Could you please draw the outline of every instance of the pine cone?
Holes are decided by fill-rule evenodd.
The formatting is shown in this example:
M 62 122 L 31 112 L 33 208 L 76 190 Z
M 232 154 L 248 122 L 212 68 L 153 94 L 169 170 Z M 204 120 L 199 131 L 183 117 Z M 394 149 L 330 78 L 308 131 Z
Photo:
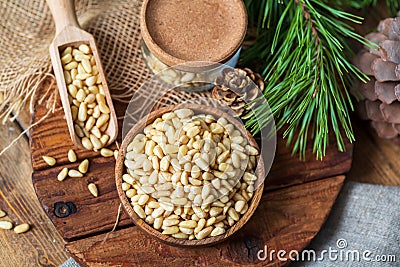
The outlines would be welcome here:
M 364 100 L 359 103 L 358 111 L 362 119 L 372 120 L 371 124 L 381 138 L 392 138 L 397 137 L 400 133 L 400 17 L 388 18 L 381 21 L 378 26 L 378 32 L 367 34 L 366 38 L 378 44 L 379 48 L 373 49 L 365 47 L 360 51 L 354 60 L 354 64 L 366 74 L 371 79 L 366 83 L 360 83 L 358 88 L 353 88 L 352 93 L 355 95 L 363 94 Z
M 241 117 L 250 111 L 255 104 L 253 100 L 260 96 L 265 87 L 263 79 L 260 75 L 247 68 L 241 69 L 238 68 L 234 69 L 227 68 L 222 71 L 221 76 L 218 76 L 215 81 L 215 85 L 212 91 L 212 96 L 234 110 L 237 116 Z

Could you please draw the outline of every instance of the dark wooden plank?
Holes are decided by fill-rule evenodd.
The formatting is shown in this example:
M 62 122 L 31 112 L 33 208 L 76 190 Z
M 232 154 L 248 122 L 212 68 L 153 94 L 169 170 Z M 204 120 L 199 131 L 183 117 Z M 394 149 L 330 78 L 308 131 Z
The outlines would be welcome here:
M 326 157 L 321 160 L 317 160 L 312 152 L 312 148 L 310 145 L 306 152 L 306 159 L 301 161 L 297 155 L 291 155 L 291 147 L 287 147 L 284 140 L 280 137 L 278 138 L 275 158 L 269 174 L 266 179 L 266 189 L 268 190 L 285 187 L 293 185 L 301 184 L 306 182 L 347 173 L 350 169 L 352 161 L 352 151 L 353 145 L 349 142 L 346 143 L 346 152 L 338 152 L 334 136 L 330 136 L 330 143 L 327 149 Z M 308 140 L 309 144 L 313 141 L 312 140 Z M 277 136 L 282 136 L 279 132 Z
M 292 250 L 301 251 L 311 240 L 317 234 L 327 217 L 344 181 L 345 176 L 338 176 L 324 179 L 270 192 L 264 195 L 260 205 L 251 219 L 236 235 L 227 241 L 212 247 L 200 248 L 186 248 L 169 246 L 147 235 L 135 226 L 109 233 L 95 236 L 68 243 L 65 248 L 84 266 L 196 266 L 242 266 L 246 264 L 265 266 L 280 266 L 288 262 L 279 262 L 276 257 L 272 261 L 266 260 L 261 262 L 257 257 L 258 251 L 268 246 L 269 251 L 284 249 L 288 252 Z
M 68 240 L 105 231 L 111 230 L 117 218 L 117 213 L 120 202 L 115 184 L 114 171 L 113 173 L 115 162 L 114 157 L 106 158 L 101 158 L 90 159 L 90 165 L 88 173 L 83 178 L 67 178 L 61 182 L 57 180 L 57 176 L 63 167 L 67 167 L 70 169 L 77 169 L 79 162 L 74 163 L 34 172 L 32 177 L 37 196 L 43 208 L 64 239 Z M 76 212 L 66 217 L 61 218 L 56 215 L 57 212 L 56 203 L 66 203 L 71 202 L 76 208 Z M 87 185 L 90 183 L 95 183 L 99 191 L 99 197 L 94 198 L 88 190 Z M 122 226 L 133 223 L 123 212 L 119 225 Z
M 30 180 L 32 169 L 30 162 L 30 157 L 28 141 L 26 137 L 22 137 L 19 141 L 0 157 L 0 209 L 5 211 L 8 215 L 0 220 L 6 220 L 14 222 L 14 224 L 29 223 L 32 229 L 26 233 L 18 235 L 11 230 L 0 230 L 0 266 L 24 266 L 28 267 L 41 266 L 58 266 L 69 257 L 63 248 L 65 242 L 47 217 L 38 201 Z M 4 125 L 0 125 L 0 150 L 12 142 L 21 132 L 19 126 L 14 122 L 8 122 Z

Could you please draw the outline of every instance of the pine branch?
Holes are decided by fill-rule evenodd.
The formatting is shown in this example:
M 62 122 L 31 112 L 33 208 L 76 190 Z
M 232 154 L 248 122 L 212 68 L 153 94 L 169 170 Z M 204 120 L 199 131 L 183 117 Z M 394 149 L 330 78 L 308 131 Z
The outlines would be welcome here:
M 362 18 L 355 16 L 333 7 L 320 0 L 282 0 L 278 2 L 273 0 L 265 0 L 261 1 L 264 6 L 256 8 L 257 3 L 250 0 L 247 4 L 248 8 L 256 11 L 250 14 L 250 18 L 257 18 L 258 25 L 262 21 L 257 40 L 253 46 L 244 51 L 244 60 L 250 62 L 261 56 L 265 61 L 264 75 L 267 82 L 265 94 L 271 108 L 278 129 L 284 129 L 284 136 L 289 144 L 293 144 L 293 153 L 299 153 L 300 157 L 304 158 L 307 145 L 307 137 L 311 136 L 313 140 L 313 151 L 320 160 L 325 154 L 329 139 L 329 130 L 333 129 L 339 150 L 344 152 L 345 146 L 343 134 L 351 141 L 355 141 L 348 111 L 353 108 L 345 86 L 350 83 L 351 77 L 356 77 L 362 80 L 367 80 L 366 76 L 349 62 L 351 51 L 347 43 L 347 38 L 351 38 L 369 46 L 365 39 L 358 35 L 345 21 L 361 23 Z M 262 105 L 254 109 L 254 116 L 246 124 L 253 134 L 258 133 L 268 122 L 268 113 Z

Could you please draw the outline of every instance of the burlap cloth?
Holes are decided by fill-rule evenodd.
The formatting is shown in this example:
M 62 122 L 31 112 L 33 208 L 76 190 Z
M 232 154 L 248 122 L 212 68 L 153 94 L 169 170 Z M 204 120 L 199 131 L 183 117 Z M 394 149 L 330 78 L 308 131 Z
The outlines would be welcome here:
M 8 119 L 13 119 L 17 117 L 20 111 L 26 104 L 30 104 L 39 86 L 43 86 L 42 82 L 46 79 L 54 81 L 48 47 L 54 37 L 55 29 L 51 13 L 44 0 L 13 1 L 7 0 L 0 0 L 0 94 L 0 119 L 3 123 Z M 144 81 L 148 80 L 153 76 L 146 67 L 141 55 L 139 14 L 142 1 L 128 0 L 78 0 L 75 4 L 79 22 L 82 28 L 93 34 L 97 42 L 109 86 L 115 105 L 119 102 L 129 102 L 134 94 Z M 190 98 L 195 94 L 183 92 L 169 93 L 163 97 L 157 94 L 157 83 L 153 83 L 152 91 L 142 91 L 136 97 L 143 106 L 147 104 L 156 98 L 161 98 L 161 105 L 178 103 L 183 99 Z M 49 90 L 47 94 L 40 96 L 47 104 L 50 113 L 54 110 L 54 102 L 58 100 L 58 91 L 50 89 L 52 83 L 46 83 Z

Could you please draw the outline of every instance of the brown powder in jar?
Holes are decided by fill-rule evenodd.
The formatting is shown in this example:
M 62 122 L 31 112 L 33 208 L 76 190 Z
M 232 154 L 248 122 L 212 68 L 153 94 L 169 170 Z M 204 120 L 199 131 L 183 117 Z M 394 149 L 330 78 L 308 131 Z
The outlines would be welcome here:
M 169 65 L 173 65 L 189 61 L 202 61 L 223 62 L 230 58 L 237 50 L 240 47 L 245 35 L 247 27 L 247 16 L 244 4 L 241 0 L 148 0 L 144 2 L 141 21 L 142 25 L 142 35 L 151 52 L 157 56 L 160 60 Z

